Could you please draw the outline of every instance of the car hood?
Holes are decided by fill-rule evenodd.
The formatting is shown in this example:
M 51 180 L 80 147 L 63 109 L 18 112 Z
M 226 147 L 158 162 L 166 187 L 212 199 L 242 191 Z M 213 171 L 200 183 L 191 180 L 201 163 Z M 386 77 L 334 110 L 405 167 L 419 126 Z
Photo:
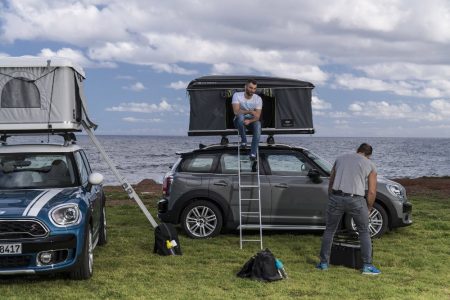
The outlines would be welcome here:
M 47 209 L 61 203 L 68 202 L 72 199 L 79 198 L 80 188 L 55 188 L 53 189 L 20 190 L 0 190 L 0 218 L 7 216 L 24 216 L 33 217 L 37 216 L 42 209 Z

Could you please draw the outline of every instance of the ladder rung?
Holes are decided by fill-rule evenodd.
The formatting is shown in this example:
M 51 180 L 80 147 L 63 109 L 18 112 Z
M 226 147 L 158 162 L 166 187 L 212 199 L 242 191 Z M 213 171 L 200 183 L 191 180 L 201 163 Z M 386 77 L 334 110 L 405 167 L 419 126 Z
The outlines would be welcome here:
M 254 215 L 255 214 L 259 214 L 259 212 L 241 212 L 241 215 L 248 214 Z
M 240 172 L 241 175 L 257 175 L 259 174 L 255 171 L 256 172 Z
M 241 201 L 258 201 L 261 199 L 257 198 L 243 198 L 245 199 L 241 199 Z
M 240 162 L 250 162 L 250 160 L 248 159 L 246 160 L 240 160 Z
M 261 240 L 242 240 L 242 242 L 261 242 Z
M 260 186 L 256 185 L 242 185 L 239 187 L 244 188 L 257 188 Z

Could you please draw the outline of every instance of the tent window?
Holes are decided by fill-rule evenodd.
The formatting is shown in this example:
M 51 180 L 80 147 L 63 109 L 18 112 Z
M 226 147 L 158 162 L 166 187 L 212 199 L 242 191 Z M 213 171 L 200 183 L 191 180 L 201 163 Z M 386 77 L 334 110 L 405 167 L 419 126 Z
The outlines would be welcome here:
M 3 90 L 1 96 L 1 108 L 41 108 L 41 103 L 40 94 L 38 89 L 34 82 L 31 82 L 24 78 L 13 78 L 4 85 Z
M 275 128 L 275 98 L 273 97 L 262 94 L 258 94 L 262 99 L 263 103 L 263 107 L 262 112 L 260 118 L 262 128 Z M 235 129 L 234 122 L 233 124 L 234 114 L 232 104 L 232 97 L 228 97 L 225 102 L 226 104 L 226 129 Z

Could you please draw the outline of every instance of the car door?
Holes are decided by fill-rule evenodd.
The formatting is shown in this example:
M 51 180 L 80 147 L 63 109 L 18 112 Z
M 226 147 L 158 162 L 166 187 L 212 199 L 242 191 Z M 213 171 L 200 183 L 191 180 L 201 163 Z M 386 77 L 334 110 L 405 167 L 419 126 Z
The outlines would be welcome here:
M 210 180 L 210 191 L 213 191 L 228 201 L 232 214 L 234 223 L 239 224 L 239 189 L 238 166 L 238 155 L 234 152 L 229 152 L 221 154 L 217 171 Z M 270 183 L 262 170 L 260 170 L 261 200 L 261 215 L 263 224 L 270 224 L 270 219 L 271 208 L 270 199 Z M 242 212 L 258 212 L 258 201 L 242 201 Z M 242 190 L 242 199 L 258 199 L 258 188 L 246 188 Z M 257 185 L 257 179 L 256 172 L 254 175 L 241 175 L 241 185 Z M 254 224 L 259 223 L 259 217 L 256 215 L 247 215 L 241 220 L 246 224 Z M 241 172 L 251 173 L 251 167 L 250 162 L 243 162 Z
M 97 236 L 100 224 L 101 206 L 101 186 L 91 186 L 88 181 L 89 176 L 91 172 L 90 166 L 87 163 L 85 158 L 83 156 L 84 152 L 80 151 L 75 152 L 75 157 L 82 187 L 86 194 L 88 200 L 93 221 L 93 229 L 94 237 Z
M 265 155 L 265 162 L 270 172 L 268 176 L 271 185 L 272 221 L 272 225 L 295 225 L 302 226 L 325 225 L 325 212 L 328 199 L 327 195 L 328 185 L 328 177 L 322 177 L 322 183 L 314 183 L 308 176 L 308 170 L 315 168 L 313 164 L 303 156 L 300 152 L 294 151 L 273 151 Z

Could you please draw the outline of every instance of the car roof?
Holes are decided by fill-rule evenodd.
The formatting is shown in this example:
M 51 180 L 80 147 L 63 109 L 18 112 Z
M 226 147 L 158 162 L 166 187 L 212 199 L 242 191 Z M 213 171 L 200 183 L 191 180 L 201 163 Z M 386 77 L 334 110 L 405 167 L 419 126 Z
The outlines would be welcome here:
M 0 154 L 3 153 L 67 153 L 74 152 L 81 149 L 81 147 L 75 144 L 64 145 L 60 144 L 18 144 L 10 145 L 6 144 L 0 146 Z
M 238 143 L 229 143 L 224 145 L 218 144 L 205 145 L 201 144 L 200 143 L 199 148 L 191 151 L 181 152 L 180 152 L 176 154 L 185 155 L 195 153 L 213 151 L 218 151 L 218 152 L 226 150 L 236 150 Z M 285 150 L 297 150 L 302 151 L 307 150 L 306 148 L 284 144 L 274 143 L 276 144 L 259 143 L 259 148 L 262 149 Z

